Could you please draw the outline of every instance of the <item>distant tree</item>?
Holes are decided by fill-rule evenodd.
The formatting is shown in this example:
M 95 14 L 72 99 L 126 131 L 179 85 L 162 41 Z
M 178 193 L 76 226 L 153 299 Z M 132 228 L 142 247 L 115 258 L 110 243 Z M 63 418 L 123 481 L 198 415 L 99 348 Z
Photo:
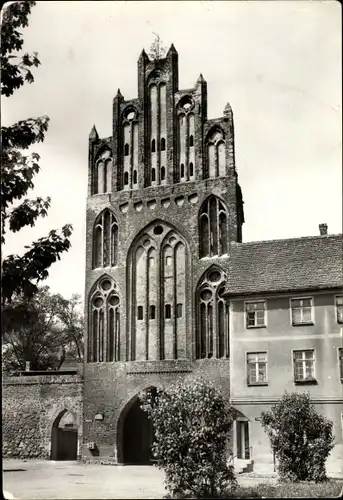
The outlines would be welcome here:
M 309 394 L 294 393 L 290 394 L 286 392 L 278 402 L 268 411 L 261 412 L 261 423 L 269 437 L 272 448 L 278 461 L 278 472 L 281 480 L 286 481 L 313 480 L 318 482 L 326 479 L 325 462 L 334 445 L 334 439 L 332 431 L 333 423 L 328 419 L 317 413 L 314 407 L 310 402 Z
M 44 135 L 48 128 L 49 119 L 46 115 L 41 117 L 22 120 L 10 126 L 1 128 L 2 149 L 1 154 L 1 246 L 5 243 L 6 226 L 11 232 L 16 232 L 26 226 L 34 226 L 38 217 L 45 217 L 51 201 L 49 197 L 32 199 L 25 198 L 28 191 L 34 187 L 33 179 L 40 169 L 39 163 L 40 158 L 37 153 L 23 154 L 23 151 L 29 149 L 33 144 L 44 141 Z M 14 295 L 22 295 L 29 299 L 37 290 L 37 284 L 48 277 L 48 268 L 59 258 L 62 253 L 70 248 L 71 225 L 67 224 L 59 231 L 53 230 L 45 237 L 39 239 L 30 246 L 24 247 L 27 249 L 22 256 L 10 255 L 2 261 L 2 313 L 6 313 L 5 306 L 10 303 Z M 32 67 L 37 67 L 40 63 L 37 57 L 37 53 L 19 55 L 18 51 L 22 50 L 23 42 L 22 34 L 19 29 L 28 26 L 28 18 L 35 1 L 19 1 L 10 3 L 3 9 L 1 31 L 1 94 L 9 97 L 26 82 L 31 83 L 35 80 L 31 71 Z M 14 202 L 18 204 L 13 207 Z
M 157 60 L 161 59 L 166 56 L 165 55 L 166 51 L 165 47 L 162 46 L 161 40 L 159 35 L 155 33 L 152 33 L 155 35 L 155 39 L 151 46 L 150 50 L 149 55 L 152 60 Z
M 84 319 L 82 311 L 82 305 L 81 296 L 78 294 L 73 294 L 71 299 L 63 299 L 62 306 L 58 314 L 60 322 L 63 328 L 62 333 L 66 343 L 66 353 L 80 360 L 83 359 L 84 349 Z
M 20 370 L 25 370 L 26 362 L 30 363 L 30 370 L 47 370 L 51 369 L 58 370 L 68 354 L 81 359 L 83 355 L 83 315 L 77 310 L 80 303 L 79 296 L 74 295 L 71 300 L 66 300 L 59 294 L 52 294 L 47 286 L 39 289 L 37 293 L 29 299 L 22 296 L 14 296 L 12 302 L 7 307 L 7 314 L 2 316 L 3 348 L 2 356 L 3 360 L 3 368 L 5 372 L 14 372 Z
M 199 378 L 195 381 L 180 383 L 165 390 L 148 391 L 141 394 L 142 408 L 152 420 L 155 438 L 152 448 L 153 455 L 157 462 L 158 467 L 164 471 L 166 487 L 172 498 L 214 498 L 222 494 L 229 488 L 234 488 L 236 484 L 233 468 L 228 462 L 229 455 L 228 444 L 229 435 L 232 424 L 232 410 L 216 386 Z

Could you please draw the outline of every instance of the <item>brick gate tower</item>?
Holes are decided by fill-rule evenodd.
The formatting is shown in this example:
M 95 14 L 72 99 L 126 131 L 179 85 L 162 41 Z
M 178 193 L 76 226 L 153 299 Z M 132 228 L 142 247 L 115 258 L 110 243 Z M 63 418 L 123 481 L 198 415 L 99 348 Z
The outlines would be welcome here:
M 138 97 L 126 100 L 119 90 L 113 101 L 113 131 L 110 137 L 100 138 L 94 126 L 89 137 L 89 162 L 87 212 L 86 289 L 87 351 L 84 373 L 84 438 L 83 455 L 90 458 L 125 463 L 145 463 L 149 461 L 150 426 L 139 406 L 138 393 L 148 387 L 165 387 L 178 380 L 202 375 L 216 381 L 225 394 L 229 395 L 230 354 L 228 309 L 223 294 L 229 264 L 231 244 L 242 240 L 243 202 L 235 168 L 233 116 L 230 105 L 226 104 L 221 118 L 207 119 L 207 84 L 201 74 L 192 89 L 178 90 L 178 54 L 172 44 L 165 58 L 150 60 L 143 49 L 138 61 Z

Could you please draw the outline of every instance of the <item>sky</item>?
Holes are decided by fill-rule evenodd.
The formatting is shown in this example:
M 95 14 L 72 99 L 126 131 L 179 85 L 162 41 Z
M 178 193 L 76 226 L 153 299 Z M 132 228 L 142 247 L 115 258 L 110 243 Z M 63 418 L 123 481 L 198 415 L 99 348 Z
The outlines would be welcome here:
M 137 97 L 137 61 L 143 46 L 148 52 L 157 32 L 167 49 L 173 42 L 179 54 L 179 88 L 191 88 L 201 72 L 208 83 L 208 118 L 220 117 L 228 101 L 234 111 L 236 166 L 244 200 L 245 222 L 243 226 L 243 242 L 317 235 L 319 223 L 327 223 L 329 234 L 342 233 L 342 198 L 341 7 L 339 2 L 304 1 L 151 1 L 64 1 L 38 1 L 29 18 L 29 26 L 23 30 L 25 52 L 37 51 L 41 65 L 34 70 L 35 82 L 24 86 L 10 97 L 2 99 L 2 122 L 5 126 L 22 119 L 47 114 L 51 120 L 45 141 L 33 149 L 41 155 L 41 170 L 35 179 L 35 188 L 29 196 L 51 196 L 52 202 L 48 217 L 39 220 L 34 228 L 26 228 L 15 234 L 8 233 L 3 255 L 22 254 L 26 245 L 69 222 L 73 225 L 72 248 L 51 268 L 46 283 L 52 291 L 69 297 L 74 293 L 84 294 L 85 262 L 85 212 L 87 192 L 88 136 L 94 123 L 101 138 L 111 136 L 112 100 L 119 87 L 125 99 Z

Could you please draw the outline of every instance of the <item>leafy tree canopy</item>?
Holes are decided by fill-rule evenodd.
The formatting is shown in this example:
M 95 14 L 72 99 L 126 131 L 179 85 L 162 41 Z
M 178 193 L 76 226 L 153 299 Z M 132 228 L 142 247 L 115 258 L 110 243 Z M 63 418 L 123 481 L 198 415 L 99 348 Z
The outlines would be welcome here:
M 26 198 L 28 191 L 34 188 L 33 178 L 40 170 L 39 162 L 40 158 L 36 152 L 23 153 L 35 144 L 43 141 L 48 128 L 49 120 L 47 116 L 21 120 L 10 126 L 1 128 L 2 143 L 1 162 L 1 245 L 5 243 L 6 228 L 15 233 L 26 226 L 34 226 L 39 217 L 45 217 L 51 202 L 50 197 L 32 199 Z M 37 283 L 47 278 L 48 270 L 52 263 L 59 259 L 62 253 L 70 248 L 70 236 L 73 228 L 67 223 L 60 231 L 53 230 L 46 236 L 26 247 L 26 251 L 23 256 L 11 255 L 2 261 L 2 305 L 11 302 L 14 294 L 22 294 L 26 297 L 31 297 L 38 290 Z M 37 67 L 40 63 L 36 53 L 30 54 L 19 54 L 24 44 L 21 28 L 28 26 L 28 18 L 35 1 L 19 1 L 11 3 L 3 10 L 1 30 L 1 92 L 3 96 L 9 97 L 26 82 L 33 83 L 32 67 Z
M 286 392 L 282 397 L 270 410 L 261 413 L 261 422 L 269 437 L 272 448 L 278 461 L 278 472 L 281 480 L 286 481 L 312 480 L 321 481 L 326 479 L 325 462 L 334 445 L 334 440 L 332 431 L 333 423 L 322 415 L 318 414 L 315 408 L 311 403 L 309 394 L 294 393 L 290 394 Z
M 222 494 L 229 488 L 233 489 L 237 486 L 232 465 L 228 465 L 229 454 L 228 441 L 232 423 L 232 410 L 218 388 L 213 384 L 202 379 L 198 379 L 170 386 L 165 390 L 150 390 L 141 394 L 142 408 L 152 420 L 155 438 L 152 448 L 153 453 L 158 465 L 165 473 L 165 484 L 172 498 L 214 498 Z
M 11 302 L 3 307 L 2 321 L 3 343 L 3 368 L 6 373 L 21 370 L 25 370 L 26 362 L 30 361 L 30 370 L 39 370 L 58 369 L 67 355 L 81 360 L 83 356 L 83 341 L 84 325 L 81 310 L 80 295 L 74 295 L 68 300 L 57 294 L 52 294 L 47 286 L 40 288 L 34 296 L 29 299 L 22 296 L 14 296 Z

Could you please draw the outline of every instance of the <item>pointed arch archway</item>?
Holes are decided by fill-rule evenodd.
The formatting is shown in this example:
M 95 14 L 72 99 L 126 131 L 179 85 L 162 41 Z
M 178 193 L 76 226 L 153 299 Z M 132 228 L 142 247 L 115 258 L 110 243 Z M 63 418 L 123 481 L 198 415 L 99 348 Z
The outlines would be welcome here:
M 50 459 L 57 461 L 72 461 L 77 460 L 78 444 L 78 426 L 77 419 L 74 413 L 65 408 L 58 414 L 53 423 L 51 431 L 51 442 Z
M 148 465 L 153 463 L 153 460 L 151 448 L 154 436 L 152 422 L 148 417 L 147 413 L 141 409 L 141 403 L 137 392 L 126 404 L 121 412 L 117 426 L 117 455 L 118 463 L 140 465 Z M 144 390 L 151 390 L 154 395 L 157 387 L 151 386 Z

